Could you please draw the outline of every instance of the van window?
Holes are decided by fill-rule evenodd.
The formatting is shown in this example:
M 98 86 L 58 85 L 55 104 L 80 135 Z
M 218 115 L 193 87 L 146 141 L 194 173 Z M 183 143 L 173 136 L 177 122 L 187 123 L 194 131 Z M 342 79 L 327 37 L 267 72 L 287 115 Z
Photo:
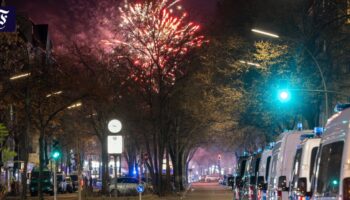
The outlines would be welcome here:
M 267 158 L 266 165 L 265 180 L 267 181 L 269 176 L 269 172 L 270 166 L 271 156 L 270 156 Z
M 276 175 L 277 171 L 277 170 L 278 154 L 275 154 L 272 159 L 271 168 L 271 172 L 270 177 L 271 175 L 269 182 L 269 184 L 272 184 L 270 185 L 274 184 L 274 179 Z
M 313 174 L 314 166 L 315 166 L 316 158 L 318 150 L 318 147 L 314 147 L 312 150 L 311 154 L 310 165 L 309 179 L 311 180 L 311 178 Z
M 255 166 L 254 175 L 257 175 L 259 170 L 260 162 L 261 158 L 259 158 L 261 157 L 257 158 L 255 162 Z
M 244 174 L 244 176 L 249 176 L 250 174 L 250 169 L 252 165 L 252 158 L 251 157 L 247 160 Z
M 239 168 L 239 172 L 240 172 L 239 176 L 242 176 L 243 178 L 246 165 L 246 161 L 248 160 L 243 160 L 240 164 Z
M 292 186 L 294 189 L 297 184 L 298 178 L 299 180 L 299 174 L 301 161 L 302 153 L 302 148 L 298 148 L 300 149 L 297 149 L 294 159 L 292 171 Z
M 317 177 L 316 190 L 319 195 L 326 197 L 337 197 L 339 190 L 339 186 L 341 166 L 341 158 L 342 158 L 344 142 L 340 141 L 323 146 L 321 150 L 318 170 L 317 173 Z

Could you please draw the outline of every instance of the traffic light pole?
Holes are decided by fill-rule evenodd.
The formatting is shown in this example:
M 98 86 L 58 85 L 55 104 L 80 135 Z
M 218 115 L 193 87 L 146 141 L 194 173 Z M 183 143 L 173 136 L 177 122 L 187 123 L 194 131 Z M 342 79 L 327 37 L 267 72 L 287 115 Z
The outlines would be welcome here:
M 53 180 L 54 184 L 53 182 L 54 186 L 54 200 L 57 200 L 57 179 L 56 170 L 57 162 L 58 161 L 54 160 L 55 161 L 54 172 L 54 176 Z

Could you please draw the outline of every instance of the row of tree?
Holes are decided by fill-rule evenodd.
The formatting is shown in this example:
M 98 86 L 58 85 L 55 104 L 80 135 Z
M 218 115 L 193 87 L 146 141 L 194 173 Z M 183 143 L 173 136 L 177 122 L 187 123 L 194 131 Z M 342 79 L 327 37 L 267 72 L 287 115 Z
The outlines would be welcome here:
M 122 121 L 125 140 L 125 157 L 131 170 L 140 163 L 140 159 L 147 154 L 147 159 L 144 163 L 150 173 L 156 193 L 163 195 L 170 187 L 170 182 L 174 182 L 175 187 L 180 190 L 185 188 L 188 164 L 197 147 L 217 143 L 231 150 L 254 149 L 273 139 L 274 135 L 285 129 L 291 129 L 300 121 L 307 122 L 310 128 L 317 124 L 322 102 L 319 94 L 310 93 L 299 95 L 302 100 L 283 106 L 276 101 L 275 94 L 278 89 L 288 86 L 294 88 L 320 88 L 319 74 L 314 68 L 315 63 L 305 50 L 305 45 L 311 44 L 314 38 L 305 22 L 306 5 L 302 2 L 248 1 L 243 0 L 235 1 L 224 0 L 219 2 L 215 22 L 210 22 L 206 29 L 199 30 L 199 26 L 189 21 L 186 13 L 176 9 L 172 1 L 160 0 L 139 4 L 127 3 L 120 7 L 120 11 L 109 16 L 118 18 L 109 19 L 113 38 L 105 38 L 95 37 L 88 41 L 86 37 L 70 37 L 63 47 L 58 48 L 58 53 L 52 57 L 49 50 L 37 45 L 24 34 L 25 26 L 19 26 L 19 32 L 15 34 L 0 34 L 1 120 L 9 129 L 17 144 L 18 159 L 28 163 L 28 154 L 33 148 L 28 140 L 38 134 L 40 170 L 49 164 L 50 157 L 48 149 L 53 138 L 59 139 L 67 151 L 71 149 L 78 153 L 81 160 L 89 149 L 86 144 L 91 138 L 99 141 L 101 150 L 103 191 L 107 192 L 108 173 L 107 124 L 109 120 L 116 117 Z M 298 36 L 299 44 L 292 40 L 273 40 L 266 38 L 257 38 L 250 33 L 250 29 L 257 25 L 267 25 L 272 29 L 283 25 L 282 32 L 291 37 Z M 16 80 L 9 80 L 12 75 L 24 72 L 30 73 L 29 77 Z M 23 189 L 22 198 L 25 198 L 26 175 L 22 177 Z M 166 165 L 166 174 L 163 175 L 163 159 Z M 173 180 L 170 174 L 170 162 L 173 167 Z M 259 63 L 259 65 L 248 65 L 247 61 Z M 317 50 L 311 45 L 308 49 Z

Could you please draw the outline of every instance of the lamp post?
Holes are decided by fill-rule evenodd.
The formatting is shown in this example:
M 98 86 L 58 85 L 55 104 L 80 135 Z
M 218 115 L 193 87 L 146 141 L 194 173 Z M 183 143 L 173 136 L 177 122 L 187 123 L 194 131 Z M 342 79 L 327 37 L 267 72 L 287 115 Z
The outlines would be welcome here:
M 323 87 L 325 102 L 325 117 L 323 120 L 323 124 L 325 124 L 326 120 L 327 119 L 329 115 L 328 102 L 328 92 L 327 87 L 324 76 L 323 72 L 316 58 L 315 57 L 308 48 L 304 45 L 303 46 L 307 53 L 310 57 L 318 69 L 321 79 Z M 280 40 L 280 36 L 276 34 L 261 30 L 257 29 L 251 29 L 252 32 L 256 33 L 270 37 L 275 38 L 279 38 Z M 292 41 L 294 41 L 293 39 Z

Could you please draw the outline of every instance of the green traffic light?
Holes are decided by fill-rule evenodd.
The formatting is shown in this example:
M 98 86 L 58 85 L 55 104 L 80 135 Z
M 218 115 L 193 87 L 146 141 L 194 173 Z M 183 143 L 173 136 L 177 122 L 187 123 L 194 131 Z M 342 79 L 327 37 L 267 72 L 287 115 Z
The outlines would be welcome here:
M 52 156 L 55 160 L 56 159 L 60 157 L 60 152 L 56 151 L 54 152 L 53 152 Z
M 338 181 L 337 180 L 333 180 L 332 183 L 334 185 L 338 185 Z
M 280 90 L 278 94 L 278 98 L 280 102 L 288 102 L 290 100 L 291 96 L 289 91 L 287 90 Z

